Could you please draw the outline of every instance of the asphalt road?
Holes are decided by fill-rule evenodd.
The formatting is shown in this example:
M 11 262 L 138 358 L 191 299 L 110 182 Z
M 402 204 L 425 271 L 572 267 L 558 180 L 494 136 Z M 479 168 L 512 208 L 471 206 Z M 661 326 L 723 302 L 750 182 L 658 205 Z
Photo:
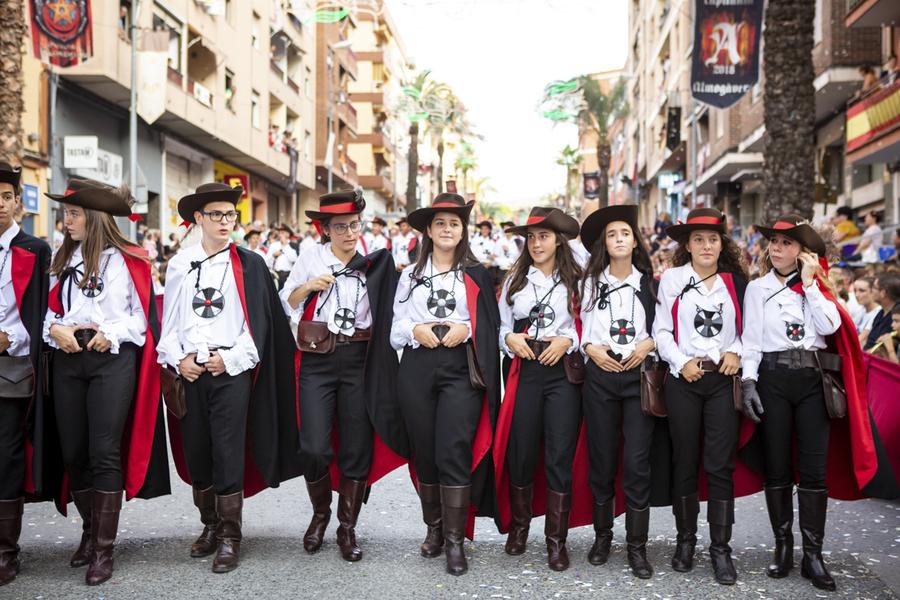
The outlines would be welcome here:
M 254 497 L 245 503 L 241 568 L 230 574 L 216 575 L 210 571 L 211 559 L 190 559 L 187 549 L 200 528 L 189 490 L 173 473 L 174 494 L 153 501 L 130 501 L 122 511 L 113 579 L 96 589 L 83 585 L 84 569 L 71 569 L 67 562 L 80 537 L 80 518 L 62 518 L 50 504 L 27 505 L 21 538 L 23 569 L 16 581 L 0 589 L 0 598 L 266 598 L 567 598 L 599 596 L 642 599 L 685 598 L 895 598 L 900 592 L 900 504 L 869 500 L 851 503 L 832 501 L 826 537 L 827 560 L 838 585 L 837 595 L 817 591 L 795 571 L 789 578 L 775 581 L 764 576 L 772 542 L 762 494 L 737 501 L 734 554 L 739 576 L 738 584 L 730 588 L 715 584 L 704 549 L 707 540 L 701 512 L 699 558 L 692 574 L 675 573 L 668 564 L 674 545 L 675 527 L 669 509 L 652 509 L 649 556 L 657 571 L 649 582 L 631 577 L 624 554 L 624 517 L 617 518 L 614 551 L 608 565 L 593 568 L 585 559 L 594 536 L 590 526 L 571 531 L 568 544 L 573 565 L 566 573 L 554 573 L 546 566 L 542 518 L 533 521 L 527 554 L 514 558 L 503 553 L 503 538 L 488 519 L 478 520 L 475 542 L 467 544 L 471 571 L 459 578 L 444 574 L 444 558 L 421 558 L 417 550 L 424 533 L 417 497 L 403 468 L 388 476 L 375 487 L 359 518 L 358 537 L 365 554 L 361 563 L 342 562 L 334 541 L 334 518 L 321 552 L 311 556 L 303 552 L 301 539 L 311 513 L 303 481 L 298 479 Z

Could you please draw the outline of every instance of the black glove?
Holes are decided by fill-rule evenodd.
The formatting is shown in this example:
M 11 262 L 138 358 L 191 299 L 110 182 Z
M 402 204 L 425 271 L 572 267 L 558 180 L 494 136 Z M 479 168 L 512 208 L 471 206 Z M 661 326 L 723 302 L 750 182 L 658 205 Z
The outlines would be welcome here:
M 743 379 L 741 383 L 743 395 L 743 414 L 754 422 L 759 424 L 764 411 L 760 397 L 757 391 L 756 381 L 749 379 Z

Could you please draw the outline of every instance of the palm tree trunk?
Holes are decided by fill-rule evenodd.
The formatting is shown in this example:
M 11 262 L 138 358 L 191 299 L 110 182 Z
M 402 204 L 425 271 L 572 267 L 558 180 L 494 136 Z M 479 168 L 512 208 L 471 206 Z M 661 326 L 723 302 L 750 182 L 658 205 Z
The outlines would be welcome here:
M 606 140 L 601 138 L 597 146 L 598 170 L 598 188 L 599 194 L 598 203 L 599 207 L 604 207 L 609 205 L 609 181 L 608 172 L 611 160 L 611 148 L 609 144 Z
M 21 164 L 22 144 L 22 134 L 21 115 L 24 109 L 23 98 L 24 78 L 22 70 L 23 41 L 25 33 L 24 8 L 22 0 L 4 0 L 0 5 L 0 67 L 0 159 L 16 165 Z
M 566 166 L 566 179 L 564 201 L 564 207 L 567 213 L 571 207 L 572 189 L 572 172 L 570 168 Z
M 437 188 L 437 193 L 439 194 L 443 192 L 443 163 L 444 145 L 443 140 L 440 140 L 437 145 L 438 161 L 436 170 Z
M 765 32 L 764 70 L 765 76 L 764 105 L 764 120 L 765 126 L 763 179 L 766 222 L 772 222 L 778 215 L 793 211 L 807 218 L 812 218 L 813 206 L 815 140 L 814 136 L 815 116 L 814 73 L 812 59 L 815 0 L 781 0 L 768 3 L 765 15 Z
M 467 180 L 468 168 L 464 168 L 462 172 L 462 189 L 460 193 L 464 199 L 467 199 Z
M 418 138 L 419 126 L 417 122 L 413 122 L 410 126 L 409 132 L 410 138 L 410 145 L 408 155 L 408 169 L 406 191 L 406 208 L 407 214 L 418 208 L 417 205 L 417 185 L 418 163 Z

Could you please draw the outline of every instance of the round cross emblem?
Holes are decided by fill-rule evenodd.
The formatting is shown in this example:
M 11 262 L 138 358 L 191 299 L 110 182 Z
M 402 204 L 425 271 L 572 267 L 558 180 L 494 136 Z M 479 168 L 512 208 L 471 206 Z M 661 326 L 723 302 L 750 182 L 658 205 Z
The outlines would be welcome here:
M 219 315 L 222 311 L 224 307 L 224 296 L 217 288 L 208 287 L 200 290 L 195 294 L 192 300 L 192 310 L 200 317 L 206 319 L 213 318 Z
M 431 291 L 427 300 L 427 308 L 430 313 L 436 317 L 440 318 L 444 318 L 455 312 L 456 302 L 453 292 L 441 289 Z
M 804 324 L 800 323 L 789 323 L 785 322 L 786 328 L 786 334 L 789 340 L 794 341 L 801 341 L 805 336 L 805 329 Z
M 555 311 L 549 304 L 543 303 L 538 303 L 529 311 L 529 321 L 538 328 L 547 328 L 554 322 L 555 316 Z
M 628 344 L 633 341 L 636 335 L 635 327 L 633 322 L 623 319 L 619 319 L 612 322 L 610 326 L 609 332 L 611 340 L 617 344 Z
M 703 337 L 710 338 L 714 337 L 720 333 L 723 327 L 722 311 L 709 311 L 697 307 L 697 311 L 694 318 L 694 326 L 696 331 Z
M 104 283 L 102 277 L 98 276 L 90 277 L 85 285 L 81 290 L 83 295 L 89 298 L 93 298 L 99 295 L 104 290 Z
M 334 322 L 342 331 L 346 330 L 350 330 L 354 328 L 356 317 L 355 311 L 347 308 L 338 308 L 334 315 Z

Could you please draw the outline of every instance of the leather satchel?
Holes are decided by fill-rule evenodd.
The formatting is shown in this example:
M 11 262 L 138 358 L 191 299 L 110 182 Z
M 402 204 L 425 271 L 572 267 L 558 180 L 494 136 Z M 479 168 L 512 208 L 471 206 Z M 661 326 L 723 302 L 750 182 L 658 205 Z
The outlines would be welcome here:
M 29 356 L 20 357 L 0 356 L 0 398 L 17 399 L 32 398 L 34 393 L 35 373 Z
M 473 388 L 478 391 L 485 391 L 487 387 L 478 363 L 473 344 L 467 342 L 466 347 L 467 359 L 470 383 Z
M 329 354 L 334 352 L 336 345 L 336 337 L 328 328 L 326 323 L 317 321 L 304 320 L 300 322 L 298 326 L 297 341 L 299 349 L 304 352 L 323 354 Z
M 664 396 L 664 385 L 668 372 L 668 364 L 663 361 L 650 358 L 646 358 L 640 368 L 640 392 L 641 410 L 645 415 L 655 417 L 667 417 L 667 411 Z
M 583 385 L 585 378 L 585 361 L 580 351 L 577 350 L 573 352 L 565 354 L 563 358 L 564 369 L 566 374 L 567 380 L 574 385 Z
M 183 385 L 183 380 L 179 374 L 168 367 L 163 366 L 160 371 L 160 384 L 163 397 L 167 409 L 172 415 L 178 419 L 183 419 L 187 411 L 185 393 Z
M 828 415 L 832 419 L 841 419 L 847 417 L 847 402 L 846 391 L 841 370 L 841 358 L 836 354 L 818 351 L 815 356 L 822 378 L 824 399 Z

